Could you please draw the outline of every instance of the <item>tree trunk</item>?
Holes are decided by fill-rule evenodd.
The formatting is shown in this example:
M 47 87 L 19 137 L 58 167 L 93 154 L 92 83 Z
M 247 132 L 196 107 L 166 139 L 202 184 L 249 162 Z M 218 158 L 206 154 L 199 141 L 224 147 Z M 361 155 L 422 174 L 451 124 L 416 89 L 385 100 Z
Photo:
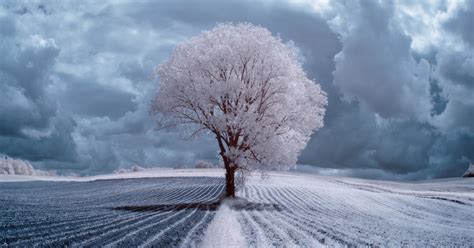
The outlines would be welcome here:
M 230 197 L 235 198 L 235 179 L 234 181 L 235 175 L 235 170 L 236 169 L 227 167 L 226 170 L 226 197 Z
M 226 197 L 230 197 L 235 198 L 235 173 L 236 167 L 231 165 L 233 165 L 233 162 L 225 155 L 226 151 L 226 150 L 223 143 L 221 135 L 216 131 L 215 133 L 216 135 L 216 139 L 217 139 L 220 151 L 220 154 L 223 160 L 225 169 L 226 169 Z

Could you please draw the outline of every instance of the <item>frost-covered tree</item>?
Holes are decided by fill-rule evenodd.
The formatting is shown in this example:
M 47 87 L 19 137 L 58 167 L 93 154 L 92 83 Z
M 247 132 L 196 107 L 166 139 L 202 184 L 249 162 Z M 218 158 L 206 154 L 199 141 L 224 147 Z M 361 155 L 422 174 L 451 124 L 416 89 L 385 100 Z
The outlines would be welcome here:
M 21 175 L 35 175 L 35 171 L 31 164 L 29 162 L 18 159 L 15 159 L 9 158 L 5 156 L 4 158 L 0 159 L 0 174 Z
M 262 27 L 246 23 L 238 24 L 220 24 L 210 31 L 206 31 L 177 46 L 170 57 L 155 70 L 159 84 L 157 94 L 151 106 L 151 113 L 158 117 L 158 127 L 185 125 L 192 136 L 205 132 L 214 134 L 226 172 L 226 196 L 235 197 L 235 173 L 261 169 L 288 169 L 296 164 L 298 155 L 308 141 L 312 132 L 322 127 L 327 99 L 325 94 L 317 83 L 308 79 L 298 59 L 297 50 L 292 43 L 284 44 L 279 37 L 272 36 L 270 31 Z
M 467 171 L 463 174 L 463 177 L 474 177 L 474 163 L 473 165 L 470 161 Z
M 27 161 L 19 159 L 14 159 L 6 156 L 2 158 L 0 158 L 0 174 L 17 175 L 41 176 L 55 176 L 57 175 L 56 171 L 45 171 L 36 169 Z

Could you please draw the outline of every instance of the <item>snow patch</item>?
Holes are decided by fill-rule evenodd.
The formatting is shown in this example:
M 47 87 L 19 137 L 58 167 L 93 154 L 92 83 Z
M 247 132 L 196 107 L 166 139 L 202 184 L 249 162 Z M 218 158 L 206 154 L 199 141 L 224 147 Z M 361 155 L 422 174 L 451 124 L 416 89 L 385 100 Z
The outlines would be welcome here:
M 225 200 L 219 208 L 204 235 L 202 247 L 247 247 L 246 241 L 244 235 L 242 234 L 241 227 L 236 215 L 236 211 L 231 208 L 232 200 Z

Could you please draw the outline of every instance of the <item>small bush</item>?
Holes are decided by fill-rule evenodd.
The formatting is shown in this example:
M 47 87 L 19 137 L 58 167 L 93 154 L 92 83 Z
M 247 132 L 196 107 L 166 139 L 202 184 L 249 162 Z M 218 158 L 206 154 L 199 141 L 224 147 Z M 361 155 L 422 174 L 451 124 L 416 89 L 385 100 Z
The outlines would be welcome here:
M 198 160 L 195 165 L 195 168 L 203 169 L 204 168 L 214 168 L 214 166 L 210 161 L 202 160 Z

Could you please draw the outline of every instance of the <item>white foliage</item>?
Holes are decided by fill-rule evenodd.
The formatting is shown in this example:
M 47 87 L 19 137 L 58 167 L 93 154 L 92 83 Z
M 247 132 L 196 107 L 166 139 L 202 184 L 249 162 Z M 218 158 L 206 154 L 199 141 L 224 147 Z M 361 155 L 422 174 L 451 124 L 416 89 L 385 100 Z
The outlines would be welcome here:
M 468 168 L 464 174 L 463 173 L 463 177 L 474 177 L 474 164 L 470 163 Z
M 131 168 L 127 169 L 119 169 L 114 171 L 115 174 L 119 174 L 131 172 L 141 172 L 146 170 L 146 169 L 140 166 L 136 165 L 132 166 Z
M 134 172 L 138 172 L 145 171 L 145 168 L 142 167 L 137 165 L 135 165 L 131 167 L 131 171 Z
M 18 159 L 14 159 L 7 157 L 5 157 L 0 159 L 0 174 L 15 175 L 20 175 L 43 176 L 55 176 L 57 172 L 53 171 L 48 171 L 36 170 L 29 162 L 22 160 Z
M 57 172 L 53 170 L 46 171 L 35 169 L 34 168 L 34 172 L 35 174 L 33 175 L 40 176 L 57 176 Z
M 218 142 L 222 157 L 227 160 L 227 164 L 238 169 L 286 169 L 295 164 L 298 155 L 308 141 L 312 132 L 322 127 L 327 101 L 326 95 L 315 82 L 307 78 L 297 58 L 296 48 L 291 44 L 283 44 L 279 37 L 273 37 L 268 29 L 246 23 L 238 24 L 221 24 L 210 31 L 206 31 L 184 43 L 178 45 L 169 59 L 157 68 L 156 73 L 159 80 L 159 89 L 151 109 L 159 118 L 159 127 L 174 126 L 179 124 L 187 126 L 191 136 L 206 131 L 214 134 Z
M 198 160 L 197 162 L 196 160 L 195 168 L 214 168 L 214 166 L 210 161 L 202 160 Z

